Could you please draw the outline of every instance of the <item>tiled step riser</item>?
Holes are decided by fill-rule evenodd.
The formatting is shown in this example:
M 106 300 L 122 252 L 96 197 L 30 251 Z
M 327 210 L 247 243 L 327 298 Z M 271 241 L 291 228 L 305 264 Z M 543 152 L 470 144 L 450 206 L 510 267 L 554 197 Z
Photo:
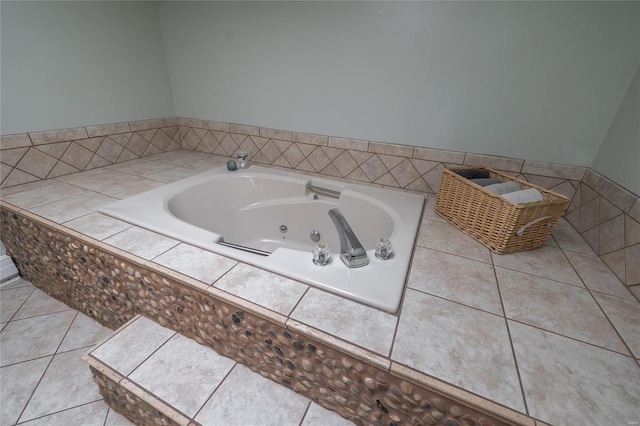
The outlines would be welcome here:
M 174 421 L 147 402 L 133 393 L 120 386 L 114 381 L 94 368 L 90 367 L 95 383 L 98 385 L 100 393 L 104 399 L 111 408 L 124 416 L 135 424 L 150 424 L 164 426 L 180 426 L 180 423 Z
M 14 257 L 23 276 L 48 293 L 72 307 L 76 308 L 113 329 L 121 326 L 136 314 L 140 314 L 214 349 L 219 353 L 250 367 L 255 371 L 308 397 L 323 406 L 359 423 L 388 424 L 393 421 L 442 423 L 446 420 L 461 422 L 463 418 L 470 424 L 505 424 L 474 409 L 440 396 L 410 380 L 390 373 L 388 362 L 385 367 L 371 365 L 285 327 L 282 323 L 257 316 L 238 306 L 224 302 L 213 294 L 219 290 L 195 283 L 188 285 L 166 274 L 159 274 L 150 264 L 138 263 L 125 259 L 125 254 L 100 243 L 87 241 L 55 224 L 43 224 L 26 212 L 14 212 L 5 207 L 0 211 L 1 230 L 9 251 Z

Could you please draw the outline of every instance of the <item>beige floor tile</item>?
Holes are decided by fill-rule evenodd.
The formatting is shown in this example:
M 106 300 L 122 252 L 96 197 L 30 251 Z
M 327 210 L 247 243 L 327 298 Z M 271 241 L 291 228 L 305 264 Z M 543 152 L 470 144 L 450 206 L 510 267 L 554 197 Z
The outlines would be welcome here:
M 497 267 L 496 271 L 506 313 L 508 318 L 542 328 L 546 330 L 623 353 L 629 354 L 589 292 L 585 289 L 530 275 Z
M 0 335 L 0 361 L 3 366 L 36 358 L 54 354 L 76 315 L 76 311 L 68 310 L 66 311 L 9 322 L 2 331 Z
M 560 248 L 576 252 L 593 255 L 595 254 L 591 248 L 582 237 L 566 220 L 561 218 L 554 227 L 552 234 Z
M 449 223 L 443 222 L 436 220 L 424 219 L 419 230 L 418 245 L 424 247 L 434 249 L 488 263 L 492 262 L 489 250 L 483 245 L 471 237 L 467 235 Z
M 27 426 L 77 425 L 80 426 L 101 426 L 104 424 L 107 414 L 109 408 L 107 404 L 102 401 L 99 401 L 75 407 L 53 414 L 41 417 L 21 424 Z
M 484 310 L 500 315 L 503 313 L 493 267 L 492 265 L 437 251 L 420 247 L 416 247 L 412 266 L 408 282 L 408 287 Z
M 29 287 L 34 288 L 33 284 L 28 281 L 21 278 L 16 278 L 18 279 L 13 279 L 1 284 L 0 287 L 0 291 L 3 290 L 7 290 L 19 288 L 24 287 Z
M 78 313 L 62 342 L 58 351 L 61 352 L 84 348 L 94 345 L 111 334 L 113 330 L 103 326 L 95 320 L 78 311 Z
M 146 176 L 151 179 L 167 183 L 171 183 L 202 173 L 201 171 L 195 170 L 190 168 L 182 167 L 178 167 L 164 166 L 167 167 L 172 167 L 165 170 L 150 174 Z
M 129 378 L 190 417 L 194 416 L 234 366 L 236 362 L 220 355 L 210 348 L 178 334 L 177 333 L 132 373 Z
M 216 282 L 214 286 L 235 295 L 285 315 L 290 314 L 293 309 L 308 288 L 308 286 L 298 282 L 263 270 L 249 265 L 239 264 L 223 277 L 223 278 Z
M 106 187 L 119 185 L 131 179 L 131 174 L 123 173 L 107 168 L 97 168 L 94 169 L 78 173 L 57 177 L 56 180 L 65 182 L 94 191 L 99 191 Z
M 0 290 L 0 322 L 8 322 L 21 307 L 24 303 L 34 291 L 35 287 L 31 286 L 24 286 L 26 287 L 9 288 Z
M 121 163 L 122 165 L 117 164 L 109 167 L 109 168 L 118 170 L 127 173 L 139 176 L 145 177 L 152 174 L 165 171 L 172 167 L 163 162 L 153 161 L 144 159 L 132 162 Z
M 179 241 L 172 239 L 148 230 L 137 227 L 132 227 L 124 231 L 108 238 L 104 240 L 105 243 L 129 252 L 145 259 L 150 260 L 156 257 L 175 246 L 179 244 Z
M 102 399 L 97 387 L 93 381 L 90 371 L 81 359 L 84 349 L 56 354 L 19 420 L 25 421 L 84 404 L 97 401 Z
M 154 262 L 172 269 L 206 283 L 210 284 L 218 279 L 236 265 L 236 261 L 230 259 L 202 249 L 186 244 L 179 244 L 157 257 L 153 259 Z
M 334 335 L 347 341 L 371 350 L 383 355 L 388 356 L 390 350 L 397 321 L 396 317 L 381 311 L 316 289 L 311 287 L 293 312 L 291 318 Z M 375 324 L 375 330 L 368 329 L 367 327 L 353 326 L 353 324 Z
M 99 213 L 92 213 L 82 217 L 80 217 L 64 223 L 64 226 L 68 227 L 98 240 L 102 240 L 118 233 L 132 227 L 132 225 L 126 222 L 121 221 Z
M 133 426 L 135 425 L 122 415 L 110 408 L 108 412 L 107 418 L 103 426 Z
M 120 329 L 117 333 L 106 342 L 96 349 L 91 352 L 92 356 L 101 361 L 124 376 L 126 376 L 130 373 L 155 351 L 171 338 L 176 333 L 162 327 L 150 320 L 143 317 L 139 317 L 134 321 L 128 323 L 124 329 Z
M 114 198 L 123 199 L 166 185 L 162 182 L 138 176 L 130 176 L 130 178 L 125 182 L 111 186 L 106 187 L 100 190 L 100 192 Z
M 406 293 L 393 350 L 392 358 L 398 362 L 490 399 L 524 413 L 524 406 L 515 365 L 504 318 L 409 289 Z
M 566 251 L 565 253 L 568 258 L 587 288 L 599 292 L 624 298 L 631 300 L 636 300 L 623 283 L 617 278 L 600 258 L 595 255 L 591 255 Z
M 28 190 L 9 195 L 3 195 L 1 199 L 23 209 L 29 209 L 79 195 L 85 195 L 90 193 L 90 192 L 77 186 L 54 180 L 48 180 L 43 182 L 33 189 Z
M 423 216 L 425 219 L 438 220 L 436 221 L 446 222 L 446 220 L 436 213 L 434 209 L 436 204 L 437 198 L 436 194 L 428 194 L 425 204 L 424 209 Z
M 44 373 L 53 356 L 49 356 L 0 368 L 0 399 L 1 403 L 0 416 L 0 424 L 5 425 L 12 425 L 16 423 L 20 415 Z
M 301 425 L 302 426 L 346 426 L 353 425 L 353 422 L 349 421 L 332 411 L 328 410 L 313 402 L 312 401 Z
M 228 376 L 196 417 L 195 420 L 206 425 L 222 424 L 233 425 L 279 425 L 283 424 L 298 425 L 302 419 L 309 402 L 306 398 L 283 386 L 261 376 L 253 372 L 243 365 L 237 364 Z
M 633 359 L 616 353 L 525 325 L 508 321 L 529 411 L 532 416 L 554 425 L 627 425 L 638 420 L 638 407 L 640 407 L 640 393 L 637 388 L 640 381 L 640 369 Z
M 116 201 L 114 198 L 104 195 L 96 193 L 89 192 L 85 194 L 68 198 L 30 209 L 31 212 L 58 223 L 62 223 L 97 211 L 102 207 Z
M 15 315 L 13 319 L 15 320 L 28 318 L 41 315 L 71 310 L 71 308 L 59 301 L 51 297 L 43 291 L 37 288 L 36 288 Z
M 596 299 L 633 353 L 636 358 L 640 359 L 640 302 L 628 300 L 602 294 L 595 294 Z
M 502 255 L 492 254 L 494 265 L 519 271 L 579 286 L 583 286 L 582 282 L 569 263 L 560 249 L 549 246 L 543 246 L 538 249 Z

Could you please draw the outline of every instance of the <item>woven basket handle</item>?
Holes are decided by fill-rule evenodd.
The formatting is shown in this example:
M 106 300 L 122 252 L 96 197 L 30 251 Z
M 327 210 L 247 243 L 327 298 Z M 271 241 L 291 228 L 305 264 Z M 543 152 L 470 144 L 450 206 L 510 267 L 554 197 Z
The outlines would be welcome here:
M 519 238 L 523 234 L 526 229 L 536 224 L 541 222 L 550 220 L 553 217 L 549 216 L 545 216 L 538 218 L 526 224 L 521 227 L 516 231 L 516 234 Z M 550 223 L 551 222 L 547 223 L 547 227 L 550 227 Z

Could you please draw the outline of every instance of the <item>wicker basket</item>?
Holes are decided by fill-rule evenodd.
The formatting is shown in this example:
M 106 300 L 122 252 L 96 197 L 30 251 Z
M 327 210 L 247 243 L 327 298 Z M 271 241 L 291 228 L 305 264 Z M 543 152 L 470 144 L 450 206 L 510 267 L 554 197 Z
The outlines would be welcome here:
M 513 181 L 523 189 L 535 188 L 540 191 L 543 197 L 542 201 L 520 204 L 508 200 L 476 184 L 447 168 L 443 169 L 435 210 L 442 217 L 498 254 L 503 254 L 539 248 L 545 243 L 557 221 L 567 206 L 569 200 L 564 196 L 527 182 L 498 172 L 487 167 L 474 167 L 474 169 L 483 169 L 489 172 L 491 177 L 504 182 Z

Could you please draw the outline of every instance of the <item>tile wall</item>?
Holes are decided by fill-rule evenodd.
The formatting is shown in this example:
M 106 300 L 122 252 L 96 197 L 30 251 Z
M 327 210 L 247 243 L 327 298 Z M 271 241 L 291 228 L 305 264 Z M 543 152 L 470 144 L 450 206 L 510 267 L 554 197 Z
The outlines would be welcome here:
M 248 150 L 250 162 L 315 173 L 361 182 L 428 193 L 436 193 L 439 187 L 441 170 L 444 166 L 485 165 L 565 195 L 571 200 L 566 217 L 623 282 L 640 295 L 640 203 L 638 197 L 588 168 L 493 156 L 344 138 L 204 120 L 172 117 L 168 118 L 1 136 L 0 145 L 0 188 L 77 172 L 180 148 L 233 157 L 240 150 Z
M 9 135 L 2 136 L 0 140 L 0 183 L 1 188 L 69 174 L 125 161 L 149 155 L 181 148 L 180 137 L 178 133 L 177 118 L 168 118 L 90 126 L 77 128 Z

